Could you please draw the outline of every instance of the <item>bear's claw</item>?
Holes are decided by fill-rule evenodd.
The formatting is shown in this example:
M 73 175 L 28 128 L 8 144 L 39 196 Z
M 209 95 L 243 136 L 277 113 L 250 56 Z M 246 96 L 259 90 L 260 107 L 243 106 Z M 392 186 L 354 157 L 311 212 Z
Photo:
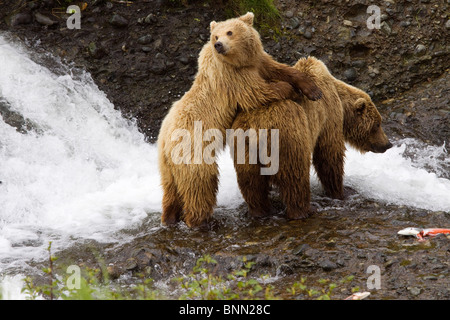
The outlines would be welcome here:
M 315 86 L 310 90 L 304 90 L 302 91 L 303 93 L 309 100 L 316 101 L 321 99 L 323 95 L 322 91 L 316 86 Z

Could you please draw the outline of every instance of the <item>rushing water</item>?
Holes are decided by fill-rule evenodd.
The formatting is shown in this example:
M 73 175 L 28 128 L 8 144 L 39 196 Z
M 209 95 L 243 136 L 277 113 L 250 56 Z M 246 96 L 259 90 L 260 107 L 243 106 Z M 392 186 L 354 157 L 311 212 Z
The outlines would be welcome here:
M 61 65 L 49 69 L 36 62 L 36 58 L 21 46 L 13 43 L 0 34 L 0 274 L 15 274 L 25 271 L 30 261 L 44 260 L 49 241 L 53 241 L 54 250 L 65 248 L 85 239 L 94 239 L 100 242 L 118 243 L 129 241 L 131 236 L 129 230 L 137 229 L 147 217 L 159 217 L 162 197 L 157 164 L 156 146 L 146 142 L 135 123 L 125 120 L 93 82 L 89 74 L 78 72 L 74 75 L 71 69 Z M 383 154 L 361 154 L 351 149 L 347 151 L 345 184 L 351 187 L 364 197 L 385 203 L 410 206 L 433 211 L 450 211 L 450 160 L 444 146 L 430 146 L 412 139 L 396 141 L 394 147 Z M 219 206 L 236 209 L 243 201 L 237 186 L 233 165 L 228 153 L 224 152 L 220 157 L 221 181 L 219 195 Z M 8 278 L 3 287 L 16 283 L 18 278 Z M 10 114 L 14 115 L 21 125 L 13 125 Z M 159 222 L 154 222 L 154 228 L 159 228 Z M 311 184 L 319 185 L 314 177 Z

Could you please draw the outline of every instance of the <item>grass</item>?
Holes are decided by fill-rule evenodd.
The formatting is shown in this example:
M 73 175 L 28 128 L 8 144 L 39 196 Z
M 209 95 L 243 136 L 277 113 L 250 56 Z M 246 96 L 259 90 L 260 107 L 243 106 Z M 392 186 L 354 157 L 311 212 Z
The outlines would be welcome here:
M 263 29 L 271 28 L 274 29 L 279 29 L 279 25 L 281 16 L 273 0 L 223 0 L 219 1 L 205 0 L 200 1 L 192 0 L 168 0 L 172 5 L 180 7 L 184 6 L 185 7 L 196 2 L 202 2 L 205 4 L 210 4 L 224 6 L 225 18 L 233 18 L 244 14 L 248 12 L 253 12 L 255 15 L 255 25 Z
M 227 18 L 236 17 L 234 16 L 242 15 L 250 11 L 255 14 L 255 23 L 261 27 L 267 26 L 268 27 L 274 27 L 278 25 L 281 17 L 279 12 L 273 1 L 274 0 L 228 0 L 227 5 L 226 11 Z
M 36 285 L 30 277 L 25 277 L 22 292 L 29 300 L 43 299 L 48 300 L 151 300 L 169 299 L 190 300 L 248 300 L 305 299 L 328 300 L 333 298 L 335 289 L 343 285 L 347 286 L 354 280 L 353 276 L 346 277 L 336 284 L 327 279 L 320 279 L 312 286 L 308 286 L 306 278 L 302 277 L 300 281 L 294 283 L 284 289 L 276 289 L 266 281 L 270 276 L 250 277 L 254 264 L 252 261 L 242 258 L 240 267 L 224 276 L 218 275 L 215 270 L 219 267 L 217 261 L 209 255 L 205 255 L 197 260 L 195 265 L 189 274 L 171 278 L 170 282 L 174 288 L 175 296 L 168 296 L 154 285 L 154 281 L 143 274 L 137 274 L 133 284 L 125 286 L 109 279 L 106 267 L 94 268 L 80 268 L 76 265 L 74 270 L 78 272 L 67 272 L 67 268 L 56 266 L 57 257 L 52 255 L 50 242 L 48 249 L 48 267 L 43 269 L 46 279 L 44 284 Z M 360 291 L 358 287 L 352 287 L 352 292 Z M 0 301 L 2 291 L 0 286 Z M 105 265 L 101 261 L 100 265 Z

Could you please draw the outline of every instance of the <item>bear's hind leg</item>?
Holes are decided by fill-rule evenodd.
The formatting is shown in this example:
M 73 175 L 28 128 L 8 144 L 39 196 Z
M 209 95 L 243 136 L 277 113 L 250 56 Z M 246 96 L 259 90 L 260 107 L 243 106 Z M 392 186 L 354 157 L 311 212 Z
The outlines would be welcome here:
M 206 225 L 213 215 L 213 211 L 216 204 L 216 200 L 218 188 L 219 176 L 217 165 L 215 164 L 209 165 L 203 164 L 199 166 L 208 166 L 209 168 L 202 170 L 194 170 L 197 168 L 191 167 L 190 170 L 183 175 L 183 181 L 184 188 L 179 190 L 180 195 L 182 196 L 184 213 L 183 214 L 183 219 L 190 228 L 197 227 L 201 227 Z
M 270 176 L 266 175 L 261 175 L 260 170 L 260 166 L 255 164 L 235 164 L 235 167 L 237 175 L 238 184 L 244 199 L 248 205 L 249 215 L 257 218 L 275 214 L 275 210 L 271 205 L 269 198 L 270 185 L 269 183 Z
M 281 197 L 286 206 L 286 215 L 288 219 L 303 219 L 309 217 L 312 213 L 310 206 L 310 189 L 309 166 L 309 157 L 304 155 L 292 160 L 293 162 L 297 162 L 298 166 L 294 166 L 287 168 L 280 169 L 280 172 L 287 173 L 285 174 L 277 175 L 276 180 L 276 184 L 279 186 Z M 305 154 L 309 154 L 306 151 Z

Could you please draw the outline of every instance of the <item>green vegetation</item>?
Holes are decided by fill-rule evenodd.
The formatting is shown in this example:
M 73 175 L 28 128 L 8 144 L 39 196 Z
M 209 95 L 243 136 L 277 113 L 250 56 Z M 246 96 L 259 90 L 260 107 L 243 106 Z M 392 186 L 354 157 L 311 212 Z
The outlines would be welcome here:
M 29 300 L 39 299 L 88 300 L 155 300 L 159 299 L 224 300 L 245 299 L 249 300 L 262 299 L 270 300 L 277 299 L 307 299 L 328 300 L 332 299 L 334 290 L 339 286 L 327 279 L 320 279 L 316 285 L 308 287 L 306 279 L 302 277 L 300 281 L 283 290 L 276 290 L 270 283 L 266 283 L 269 276 L 263 276 L 256 279 L 249 276 L 255 262 L 248 261 L 245 257 L 241 260 L 241 267 L 223 277 L 216 274 L 215 270 L 219 267 L 217 261 L 209 255 L 205 255 L 197 260 L 192 272 L 181 277 L 172 278 L 170 282 L 175 288 L 176 296 L 168 297 L 153 285 L 153 281 L 142 274 L 137 274 L 138 280 L 132 285 L 122 285 L 109 279 L 106 267 L 96 268 L 86 268 L 82 269 L 75 266 L 80 272 L 74 283 L 74 274 L 67 272 L 68 268 L 58 268 L 67 271 L 58 273 L 54 265 L 57 258 L 51 254 L 51 242 L 48 248 L 48 266 L 42 270 L 46 275 L 46 283 L 37 286 L 30 277 L 25 277 L 22 291 Z M 339 285 L 349 284 L 355 277 L 350 276 L 340 280 Z M 352 292 L 360 291 L 358 287 L 353 287 Z M 0 287 L 0 300 L 2 291 Z
M 226 11 L 227 18 L 229 18 L 245 14 L 247 12 L 253 12 L 255 15 L 255 23 L 262 28 L 272 28 L 278 25 L 280 21 L 280 14 L 277 8 L 273 2 L 273 0 L 228 0 L 227 3 Z
M 281 16 L 273 0 L 226 0 L 218 1 L 204 0 L 200 1 L 192 0 L 169 0 L 169 3 L 175 6 L 187 6 L 196 2 L 201 2 L 206 5 L 212 5 L 216 6 L 219 5 L 224 7 L 225 18 L 231 18 L 239 16 L 252 11 L 255 15 L 255 25 L 262 29 L 279 29 L 278 24 L 279 26 Z

